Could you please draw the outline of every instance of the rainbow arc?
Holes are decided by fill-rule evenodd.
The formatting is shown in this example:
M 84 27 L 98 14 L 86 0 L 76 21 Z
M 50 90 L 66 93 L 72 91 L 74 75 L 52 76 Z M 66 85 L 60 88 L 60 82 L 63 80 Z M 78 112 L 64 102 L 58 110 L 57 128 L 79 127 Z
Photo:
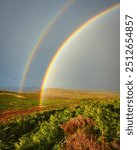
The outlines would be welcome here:
M 114 5 L 108 8 L 95 16 L 90 19 L 81 26 L 68 37 L 63 43 L 57 51 L 50 63 L 45 73 L 42 84 L 41 88 L 40 99 L 40 106 L 41 106 L 44 99 L 44 95 L 46 87 L 46 84 L 47 82 L 50 78 L 49 74 L 50 74 L 52 68 L 55 64 L 58 57 L 60 56 L 61 52 L 62 51 L 63 51 L 66 45 L 69 44 L 70 41 L 75 37 L 87 26 L 92 23 L 96 20 L 110 12 L 115 9 L 119 7 L 119 4 L 115 4 L 117 5 Z

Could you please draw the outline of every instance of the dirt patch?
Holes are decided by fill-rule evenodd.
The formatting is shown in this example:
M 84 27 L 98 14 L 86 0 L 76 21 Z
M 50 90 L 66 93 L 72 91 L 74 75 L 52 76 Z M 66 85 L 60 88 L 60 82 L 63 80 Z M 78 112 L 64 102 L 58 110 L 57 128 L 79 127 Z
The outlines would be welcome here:
M 13 96 L 19 98 L 25 98 L 25 96 L 19 94 L 9 93 L 0 93 L 0 95 L 6 95 Z
M 18 116 L 31 114 L 37 112 L 39 112 L 45 109 L 46 108 L 42 107 L 37 106 L 39 107 L 35 107 L 25 110 L 5 110 L 7 111 L 0 112 L 0 123 L 5 122 L 7 122 L 12 119 Z

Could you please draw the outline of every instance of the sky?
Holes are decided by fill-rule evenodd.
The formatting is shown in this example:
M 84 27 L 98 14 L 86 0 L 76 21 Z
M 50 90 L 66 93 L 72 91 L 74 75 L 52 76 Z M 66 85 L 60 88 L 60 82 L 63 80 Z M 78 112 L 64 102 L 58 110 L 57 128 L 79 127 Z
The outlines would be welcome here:
M 32 49 L 35 45 L 38 40 L 44 29 L 63 7 L 69 0 L 57 0 L 59 1 L 51 0 L 4 0 L 0 0 L 0 89 L 18 90 L 21 83 L 24 70 Z M 43 77 L 53 57 L 62 43 L 68 38 L 70 34 L 74 32 L 77 28 L 83 24 L 92 17 L 106 9 L 111 6 L 120 2 L 117 0 L 75 0 L 69 7 L 56 21 L 47 34 L 38 48 L 38 51 L 32 62 L 28 72 L 26 81 L 24 89 L 35 88 L 40 89 L 42 83 Z M 69 87 L 65 82 L 67 77 L 62 74 L 61 78 L 65 80 L 60 84 L 56 84 L 54 77 L 54 82 L 57 87 L 68 88 L 84 88 L 91 89 L 94 87 L 88 85 L 86 80 L 85 84 L 88 86 L 85 86 L 82 81 L 80 85 L 69 81 Z M 117 72 L 116 79 L 112 82 L 116 82 L 116 85 L 114 89 L 118 90 L 117 80 L 119 82 L 118 69 L 117 67 Z M 116 24 L 120 24 L 118 20 L 119 15 L 117 12 L 117 18 L 114 14 L 113 16 L 117 22 Z M 105 22 L 107 26 L 115 25 L 115 23 L 110 25 L 108 20 Z M 79 66 L 84 65 L 83 62 L 77 61 L 75 65 L 79 62 Z M 78 79 L 81 80 L 81 78 L 85 76 L 85 71 Z M 86 59 L 87 56 L 80 58 L 83 56 L 77 56 L 81 59 Z M 118 51 L 117 53 L 116 58 L 120 57 Z M 91 38 L 92 30 L 88 36 Z M 117 50 L 119 47 L 119 42 L 117 42 Z M 88 62 L 89 64 L 93 63 L 93 60 Z M 119 33 L 119 29 L 118 27 L 116 29 Z M 74 72 L 74 69 L 68 71 Z M 52 81 L 52 86 L 56 86 L 53 83 Z M 102 31 L 106 26 L 102 27 Z M 85 64 L 87 69 L 89 66 Z M 99 37 L 99 32 L 96 37 Z M 75 44 L 75 48 L 78 49 L 78 48 Z M 87 28 L 87 35 L 89 30 Z M 61 70 L 56 68 L 58 71 Z M 57 73 L 55 76 L 59 74 Z M 87 79 L 89 80 L 89 76 Z M 58 67 L 61 68 L 61 66 Z
M 119 15 L 120 11 L 119 10 L 119 6 L 103 16 L 102 16 L 82 29 L 79 33 L 70 40 L 62 50 L 60 54 L 55 61 L 51 68 L 51 70 L 48 74 L 48 78 L 45 84 L 46 88 L 50 88 L 55 87 L 60 88 L 65 87 L 68 89 L 88 89 L 95 90 L 114 91 L 118 91 L 120 82 L 119 78 L 120 62 L 119 56 L 120 38 L 119 34 L 120 30 L 119 23 L 120 25 Z

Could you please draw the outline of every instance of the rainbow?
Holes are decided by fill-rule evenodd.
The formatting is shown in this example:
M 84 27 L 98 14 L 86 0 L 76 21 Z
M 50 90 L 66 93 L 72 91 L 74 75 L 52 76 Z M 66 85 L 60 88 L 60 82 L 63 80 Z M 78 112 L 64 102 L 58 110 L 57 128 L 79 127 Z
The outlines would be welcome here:
M 38 39 L 38 40 L 31 51 L 29 55 L 29 57 L 25 66 L 25 69 L 24 69 L 22 78 L 20 86 L 19 92 L 23 92 L 23 87 L 24 87 L 28 72 L 34 58 L 37 52 L 39 47 L 50 30 L 56 22 L 64 13 L 74 2 L 76 0 L 71 0 L 67 2 L 64 6 L 52 19 L 45 28 L 44 30 Z
M 118 5 L 120 4 L 116 4 L 106 9 L 100 13 L 96 15 L 90 19 L 81 26 L 68 37 L 60 47 L 57 51 L 50 63 L 47 70 L 46 71 L 45 75 L 44 76 L 41 88 L 40 99 L 40 106 L 42 106 L 43 98 L 44 100 L 44 95 L 46 84 L 50 77 L 49 76 L 49 75 L 51 71 L 52 65 L 53 67 L 56 60 L 59 56 L 61 52 L 70 41 L 76 36 L 77 36 L 80 31 L 81 31 L 87 26 L 92 23 L 99 18 L 104 15 L 108 13 L 114 9 L 120 6 Z

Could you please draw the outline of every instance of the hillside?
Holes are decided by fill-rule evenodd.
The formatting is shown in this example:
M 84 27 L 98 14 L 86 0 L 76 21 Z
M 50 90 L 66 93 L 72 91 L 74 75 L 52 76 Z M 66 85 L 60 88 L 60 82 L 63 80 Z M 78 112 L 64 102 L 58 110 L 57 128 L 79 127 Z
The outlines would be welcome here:
M 119 97 L 119 93 L 117 92 L 112 92 L 100 91 L 96 91 L 80 90 L 73 90 L 65 89 L 53 88 L 49 88 L 45 90 L 45 100 L 48 99 L 60 99 L 58 100 L 63 99 L 94 99 L 98 98 L 96 99 L 113 98 L 111 99 Z
M 103 100 L 103 99 L 107 100 L 111 99 L 115 99 L 119 98 L 119 93 L 99 91 L 74 90 L 63 89 L 51 88 L 50 88 L 45 91 L 45 93 L 43 102 L 43 106 L 52 105 L 56 103 L 61 103 L 65 104 L 78 102 L 82 100 L 89 100 L 87 99 L 94 100 Z M 38 91 L 33 91 L 21 93 L 6 91 L 0 91 L 0 111 L 7 110 L 12 110 L 27 109 L 35 106 L 39 106 L 40 94 L 40 92 Z
M 45 91 L 45 97 L 43 101 L 43 105 L 44 106 L 40 107 L 40 92 L 36 91 L 27 92 L 23 93 L 12 92 L 8 91 L 0 91 L 0 122 L 4 122 L 9 120 L 17 116 L 31 114 L 35 112 L 39 112 L 43 110 L 49 110 L 59 108 L 67 107 L 71 107 L 73 108 L 77 106 L 81 103 L 85 101 L 92 100 L 92 101 L 99 100 L 114 100 L 119 99 L 119 93 L 106 92 L 88 91 L 72 90 L 64 89 L 60 89 L 50 88 Z
M 39 98 L 40 92 L 33 91 L 29 92 L 21 93 L 4 91 L 0 91 L 0 149 L 5 150 L 5 149 L 9 150 L 12 149 L 21 150 L 33 149 L 40 150 L 44 149 L 59 150 L 72 150 L 85 149 L 94 150 L 92 149 L 101 150 L 113 150 L 111 149 L 119 150 L 120 136 L 120 109 L 119 93 L 102 92 L 94 91 L 66 90 L 68 89 L 47 89 L 45 92 L 45 96 L 42 108 L 39 105 Z

